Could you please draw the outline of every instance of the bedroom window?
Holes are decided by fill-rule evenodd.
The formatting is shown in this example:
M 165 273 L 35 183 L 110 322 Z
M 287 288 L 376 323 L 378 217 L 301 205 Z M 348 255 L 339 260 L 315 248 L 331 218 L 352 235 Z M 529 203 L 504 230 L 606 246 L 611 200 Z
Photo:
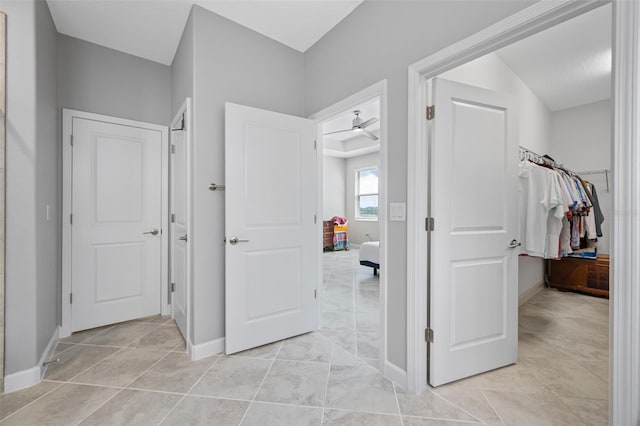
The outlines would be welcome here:
M 361 169 L 356 171 L 356 219 L 365 220 L 378 220 L 378 167 L 371 167 L 369 168 Z

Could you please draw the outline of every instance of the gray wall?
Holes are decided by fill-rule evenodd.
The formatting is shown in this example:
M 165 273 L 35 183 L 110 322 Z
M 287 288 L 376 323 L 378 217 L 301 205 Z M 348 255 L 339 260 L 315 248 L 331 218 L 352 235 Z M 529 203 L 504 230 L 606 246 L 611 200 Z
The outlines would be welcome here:
M 296 51 L 222 17 L 196 6 L 193 9 L 195 32 L 195 46 L 194 125 L 193 204 L 194 208 L 193 235 L 193 281 L 194 343 L 198 344 L 224 337 L 224 192 L 212 192 L 207 189 L 210 182 L 224 182 L 224 102 L 231 102 L 299 116 L 304 115 L 304 65 L 302 53 Z
M 58 199 L 57 176 L 58 171 L 56 133 L 57 135 L 56 104 L 55 30 L 46 3 L 33 0 L 0 2 L 0 8 L 7 13 L 7 119 L 6 154 L 7 158 L 6 179 L 6 332 L 5 373 L 9 374 L 36 366 L 57 325 L 57 291 L 59 278 L 58 262 L 59 240 L 56 212 Z M 45 221 L 45 205 L 50 203 L 53 216 L 50 222 Z
M 388 202 L 406 202 L 407 138 L 407 67 L 411 64 L 532 4 L 530 1 L 509 2 L 501 1 L 431 1 L 427 2 L 405 1 L 365 1 L 310 49 L 305 54 L 305 112 L 310 115 L 382 79 L 388 80 L 388 140 L 391 141 L 388 152 Z M 388 261 L 388 360 L 402 369 L 406 367 L 406 222 L 389 222 Z
M 170 67 L 71 37 L 58 34 L 58 105 L 62 108 L 67 108 L 157 124 L 168 125 L 170 118 L 171 92 L 171 72 Z
M 611 100 L 605 100 L 554 112 L 552 118 L 551 137 L 552 135 L 551 156 L 571 170 L 578 172 L 582 171 L 611 169 Z M 598 239 L 598 253 L 608 254 L 612 221 L 612 194 L 606 190 L 606 179 L 604 174 L 584 175 L 583 178 L 593 183 L 596 188 L 600 206 L 605 216 L 605 221 L 602 226 L 603 237 Z M 611 188 L 612 181 L 611 174 L 609 174 L 609 184 Z
M 345 192 L 346 188 L 345 159 L 337 157 L 327 156 L 323 156 L 323 201 L 322 220 L 328 220 L 335 216 L 346 217 Z

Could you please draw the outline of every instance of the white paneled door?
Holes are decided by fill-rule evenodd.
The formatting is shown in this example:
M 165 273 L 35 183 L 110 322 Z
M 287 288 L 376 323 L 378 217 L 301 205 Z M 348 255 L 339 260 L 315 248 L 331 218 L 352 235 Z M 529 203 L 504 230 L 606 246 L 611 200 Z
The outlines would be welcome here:
M 436 386 L 514 363 L 517 359 L 518 251 L 517 247 L 518 229 L 517 157 L 518 147 L 517 110 L 512 98 L 507 95 L 436 78 L 433 85 L 436 118 L 432 121 L 431 172 L 431 214 L 434 218 L 434 230 L 431 234 L 430 327 L 433 331 L 433 341 L 429 346 L 429 384 Z
M 310 331 L 316 327 L 316 267 L 317 244 L 315 219 L 316 209 L 316 153 L 314 145 L 315 123 L 306 119 L 228 103 L 226 108 L 225 164 L 226 190 L 225 194 L 226 270 L 226 353 L 233 353 Z
M 174 124 L 171 135 L 170 174 L 171 221 L 170 228 L 170 253 L 172 293 L 171 303 L 172 307 L 172 315 L 186 342 L 187 339 L 187 305 L 188 301 L 187 290 L 189 275 L 189 211 L 190 187 L 188 178 L 189 162 L 189 143 L 188 130 L 186 126 L 190 109 L 186 106 L 181 116 Z
M 72 203 L 71 332 L 161 313 L 162 207 L 162 136 L 160 131 L 88 119 L 73 117 Z

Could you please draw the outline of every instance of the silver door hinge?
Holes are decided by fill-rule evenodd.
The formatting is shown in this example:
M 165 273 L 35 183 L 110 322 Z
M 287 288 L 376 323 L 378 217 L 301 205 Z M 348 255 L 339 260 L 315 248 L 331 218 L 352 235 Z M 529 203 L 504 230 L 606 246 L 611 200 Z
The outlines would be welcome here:
M 73 214 L 70 214 L 70 223 L 72 226 L 73 222 Z
M 171 223 L 175 223 L 176 217 L 176 215 L 172 213 L 170 216 Z
M 171 285 L 171 292 L 175 292 L 176 290 L 176 286 L 175 282 L 172 282 Z
M 318 141 L 314 140 L 314 149 L 317 149 L 317 142 Z
M 317 290 L 314 290 L 314 299 L 317 299 Z
M 68 303 L 72 304 L 73 302 L 73 295 L 74 294 L 70 293 L 70 302 Z
M 434 118 L 435 114 L 435 106 L 427 106 L 426 109 L 426 118 L 427 120 L 431 120 Z
M 71 134 L 70 139 L 70 145 L 73 146 L 74 142 L 74 138 L 73 134 Z
M 317 222 L 317 214 L 314 214 L 314 224 L 318 223 Z
M 171 154 L 175 154 L 175 144 L 172 144 L 170 148 L 170 152 Z
M 425 331 L 425 341 L 428 342 L 433 343 L 434 339 L 434 334 L 433 329 L 429 328 L 426 328 Z
M 434 223 L 434 218 L 432 217 L 428 217 L 426 218 L 425 219 L 425 229 L 427 232 L 434 231 L 435 224 Z

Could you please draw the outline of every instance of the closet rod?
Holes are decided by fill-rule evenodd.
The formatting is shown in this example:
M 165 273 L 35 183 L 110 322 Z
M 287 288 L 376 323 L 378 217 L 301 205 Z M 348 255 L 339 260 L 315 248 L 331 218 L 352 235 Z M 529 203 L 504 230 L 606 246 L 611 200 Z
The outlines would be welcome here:
M 604 174 L 605 176 L 606 187 L 606 191 L 609 192 L 609 176 L 610 170 L 608 169 L 604 169 L 600 170 L 592 170 L 588 171 L 578 172 L 578 175 L 587 175 Z

